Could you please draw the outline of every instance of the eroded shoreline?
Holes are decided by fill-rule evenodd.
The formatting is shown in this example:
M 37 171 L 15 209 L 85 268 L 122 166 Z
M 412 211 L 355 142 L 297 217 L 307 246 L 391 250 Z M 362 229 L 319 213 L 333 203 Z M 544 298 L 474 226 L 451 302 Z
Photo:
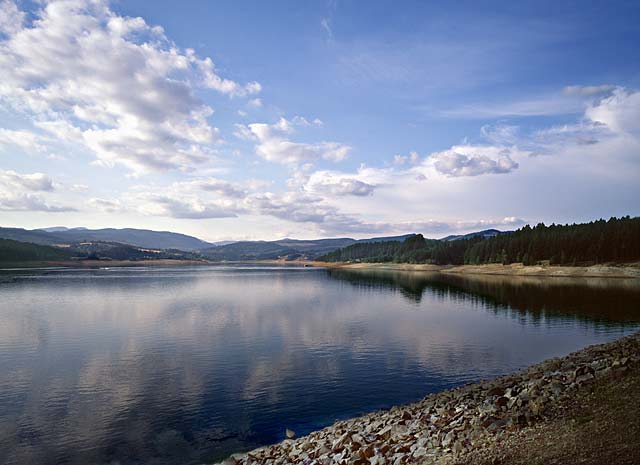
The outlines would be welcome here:
M 422 264 L 392 263 L 362 263 L 328 262 L 311 261 L 307 263 L 311 266 L 352 270 L 373 271 L 379 270 L 390 271 L 403 271 L 460 274 L 475 274 L 515 276 L 550 277 L 586 277 L 609 278 L 640 278 L 640 264 L 636 263 L 617 265 L 569 266 L 537 265 L 525 266 L 519 263 L 507 265 L 496 264 L 476 265 L 444 265 Z
M 552 419 L 570 415 L 570 402 L 596 386 L 610 386 L 631 375 L 637 376 L 640 365 L 640 332 L 605 344 L 590 346 L 561 358 L 551 359 L 513 374 L 430 395 L 418 402 L 335 423 L 331 426 L 294 440 L 288 439 L 278 444 L 256 449 L 247 453 L 233 455 L 221 463 L 228 465 L 285 464 L 303 464 L 314 465 L 345 464 L 362 465 L 464 463 L 470 454 L 487 451 L 488 456 L 501 451 L 500 443 L 511 440 L 514 435 L 527 435 L 530 430 Z M 627 402 L 634 403 L 637 399 L 629 398 Z

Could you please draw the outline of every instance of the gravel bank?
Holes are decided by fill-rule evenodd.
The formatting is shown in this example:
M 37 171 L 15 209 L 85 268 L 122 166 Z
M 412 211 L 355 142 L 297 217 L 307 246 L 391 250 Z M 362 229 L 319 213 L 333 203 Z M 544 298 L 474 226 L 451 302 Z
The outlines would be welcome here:
M 610 278 L 627 278 L 640 279 L 640 263 L 633 263 L 614 265 L 568 266 L 539 265 L 525 266 L 520 263 L 516 263 L 508 265 L 496 264 L 472 265 L 444 265 L 422 264 L 390 263 L 354 263 L 332 262 L 314 262 L 305 262 L 311 265 L 332 268 L 362 270 L 419 271 L 423 272 L 480 275 L 526 276 L 535 277 L 587 277 Z
M 640 367 L 640 332 L 607 344 L 591 346 L 562 358 L 551 359 L 514 374 L 431 395 L 416 403 L 340 422 L 299 439 L 287 439 L 278 444 L 260 448 L 244 454 L 235 454 L 221 463 L 228 465 L 250 464 L 363 465 L 438 464 L 467 463 L 506 463 L 503 446 L 511 443 L 512 447 L 545 425 L 560 421 L 562 427 L 572 411 L 581 406 L 575 403 L 596 387 L 606 394 L 608 388 L 617 386 L 631 375 L 636 376 Z M 618 394 L 618 404 L 637 403 L 638 399 Z M 559 445 L 553 438 L 546 437 L 549 443 Z

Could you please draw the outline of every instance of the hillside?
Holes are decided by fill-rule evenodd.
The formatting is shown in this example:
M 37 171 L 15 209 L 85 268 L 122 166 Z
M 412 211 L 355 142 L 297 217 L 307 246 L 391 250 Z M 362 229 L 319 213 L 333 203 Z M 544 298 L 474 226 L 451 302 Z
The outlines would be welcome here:
M 68 245 L 73 243 L 97 241 L 104 242 L 113 242 L 151 249 L 177 249 L 185 251 L 192 251 L 208 247 L 212 245 L 195 237 L 172 232 L 129 228 L 121 229 L 109 228 L 92 230 L 83 228 L 69 229 L 62 227 L 43 229 L 29 230 L 18 228 L 0 228 L 0 238 L 10 239 L 25 242 L 30 242 L 43 245 L 50 245 L 63 244 Z
M 493 237 L 499 234 L 505 234 L 511 231 L 501 231 L 494 229 L 488 229 L 486 230 L 479 231 L 461 235 L 450 235 L 440 239 L 440 240 L 444 241 L 448 241 L 464 239 L 469 239 L 473 238 L 478 237 L 486 238 Z
M 14 263 L 34 261 L 66 260 L 71 257 L 71 253 L 67 250 L 49 246 L 20 242 L 8 239 L 0 239 L 0 263 Z
M 285 239 L 274 241 L 243 241 L 220 245 L 200 250 L 203 256 L 211 260 L 241 261 L 246 260 L 265 260 L 285 258 L 290 260 L 303 258 L 308 259 L 313 259 L 321 255 L 326 254 L 341 248 L 356 244 L 365 244 L 374 241 L 391 242 L 413 236 L 413 234 L 401 236 L 383 237 L 367 239 L 338 238 L 309 240 Z
M 514 263 L 522 263 L 527 266 L 545 262 L 555 265 L 584 265 L 606 263 L 622 263 L 640 260 L 640 218 L 626 217 L 600 220 L 582 224 L 547 226 L 541 223 L 532 228 L 528 225 L 513 232 L 497 234 L 487 238 L 482 234 L 472 234 L 471 237 L 436 241 L 425 239 L 420 235 L 408 239 L 402 242 L 355 244 L 318 257 L 318 261 L 337 262 L 347 261 L 368 262 L 429 263 L 441 265 L 459 265 L 466 264 L 475 265 L 495 263 L 507 264 Z

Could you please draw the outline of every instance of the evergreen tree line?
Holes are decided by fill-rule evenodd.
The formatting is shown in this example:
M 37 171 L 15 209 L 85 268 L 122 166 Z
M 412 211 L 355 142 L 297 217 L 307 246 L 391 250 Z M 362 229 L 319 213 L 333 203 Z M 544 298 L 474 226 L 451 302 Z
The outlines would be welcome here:
M 601 219 L 590 223 L 566 225 L 545 225 L 541 223 L 533 227 L 528 225 L 513 232 L 500 234 L 490 238 L 474 237 L 466 239 L 443 241 L 426 239 L 420 234 L 413 236 L 402 242 L 394 241 L 388 242 L 358 243 L 335 251 L 318 258 L 325 261 L 336 262 L 348 261 L 453 264 L 523 263 L 525 265 L 532 265 L 545 261 L 559 265 L 586 265 L 590 264 L 628 262 L 640 260 L 640 217 L 632 218 L 628 216 L 619 219 L 614 217 L 606 221 Z

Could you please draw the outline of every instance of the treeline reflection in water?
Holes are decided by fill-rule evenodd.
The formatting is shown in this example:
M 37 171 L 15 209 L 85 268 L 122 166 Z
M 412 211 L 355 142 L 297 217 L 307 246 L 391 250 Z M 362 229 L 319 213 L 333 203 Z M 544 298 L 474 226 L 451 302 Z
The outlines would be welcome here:
M 231 453 L 282 440 L 285 426 L 303 434 L 342 418 L 419 399 L 426 394 L 482 378 L 496 376 L 591 344 L 610 340 L 637 329 L 640 290 L 632 281 L 532 279 L 370 272 L 280 267 L 218 267 L 42 271 L 6 277 L 0 287 L 0 464 L 133 464 L 208 463 Z
M 398 291 L 408 300 L 419 304 L 426 293 L 440 300 L 458 300 L 481 306 L 486 309 L 502 312 L 535 320 L 557 317 L 611 324 L 640 321 L 640 280 L 632 279 L 549 277 L 541 277 L 431 273 L 386 270 L 330 269 L 326 271 L 331 278 L 347 282 L 355 286 L 370 289 L 389 289 Z

